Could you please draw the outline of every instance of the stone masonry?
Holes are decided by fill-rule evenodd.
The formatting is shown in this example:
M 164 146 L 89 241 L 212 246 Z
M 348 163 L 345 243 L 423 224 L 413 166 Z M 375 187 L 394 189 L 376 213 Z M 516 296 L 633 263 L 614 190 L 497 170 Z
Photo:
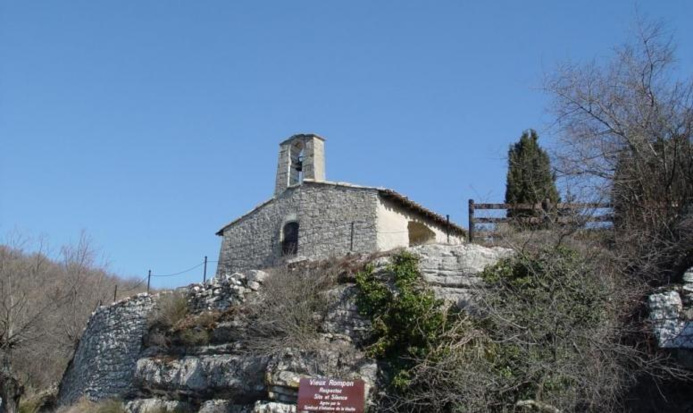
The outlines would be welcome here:
M 280 194 L 289 187 L 300 183 L 300 174 L 302 173 L 304 179 L 319 181 L 325 181 L 324 139 L 316 135 L 308 134 L 295 135 L 280 144 L 280 150 L 277 171 L 275 190 L 275 196 Z
M 61 405 L 70 405 L 85 396 L 93 400 L 100 400 L 114 397 L 118 398 L 130 395 L 135 391 L 133 380 L 136 363 L 143 348 L 142 338 L 147 330 L 147 317 L 154 305 L 153 297 L 144 293 L 133 298 L 124 300 L 107 307 L 101 307 L 92 314 L 75 354 L 64 375 L 60 385 L 58 398 Z
M 298 250 L 297 255 L 314 259 L 342 256 L 352 252 L 368 252 L 376 250 L 376 214 L 377 190 L 366 188 L 349 188 L 332 185 L 307 182 L 301 185 L 290 188 L 273 200 L 240 219 L 220 232 L 223 237 L 217 272 L 217 276 L 255 268 L 268 268 L 281 262 L 281 229 L 287 222 L 294 221 L 300 222 Z M 353 241 L 351 227 L 354 221 Z
M 250 269 L 261 269 L 277 265 L 284 259 L 302 259 L 318 260 L 354 253 L 367 253 L 430 243 L 460 244 L 465 242 L 465 230 L 439 215 L 389 189 L 325 181 L 325 168 L 324 139 L 316 135 L 307 134 L 293 136 L 280 144 L 274 196 L 248 213 L 233 221 L 216 233 L 223 237 L 216 276 L 222 276 Z

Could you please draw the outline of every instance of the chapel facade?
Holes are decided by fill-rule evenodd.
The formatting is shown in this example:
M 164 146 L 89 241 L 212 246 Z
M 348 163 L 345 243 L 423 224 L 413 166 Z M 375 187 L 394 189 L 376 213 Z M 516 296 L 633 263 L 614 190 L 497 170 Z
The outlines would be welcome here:
M 427 209 L 390 189 L 362 186 L 325 180 L 325 139 L 313 134 L 298 134 L 280 143 L 274 196 L 247 213 L 221 228 L 216 234 L 222 237 L 217 276 L 245 270 L 272 267 L 288 259 L 299 258 L 314 260 L 342 256 L 352 253 L 367 253 L 430 243 L 460 244 L 465 242 L 466 231 L 446 218 Z

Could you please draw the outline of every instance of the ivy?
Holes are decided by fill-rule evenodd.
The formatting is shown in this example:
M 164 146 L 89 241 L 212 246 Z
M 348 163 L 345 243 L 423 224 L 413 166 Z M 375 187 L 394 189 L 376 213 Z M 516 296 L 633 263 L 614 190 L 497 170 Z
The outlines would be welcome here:
M 434 293 L 427 287 L 418 270 L 418 258 L 410 253 L 402 252 L 392 257 L 392 262 L 385 272 L 375 273 L 371 265 L 356 275 L 356 282 L 359 289 L 357 305 L 361 314 L 370 318 L 373 326 L 373 338 L 368 348 L 369 355 L 387 362 L 390 368 L 390 383 L 398 390 L 406 389 L 410 381 L 410 370 L 414 365 L 414 360 L 426 357 L 434 346 L 444 330 L 450 314 L 445 308 L 442 300 L 436 299 Z

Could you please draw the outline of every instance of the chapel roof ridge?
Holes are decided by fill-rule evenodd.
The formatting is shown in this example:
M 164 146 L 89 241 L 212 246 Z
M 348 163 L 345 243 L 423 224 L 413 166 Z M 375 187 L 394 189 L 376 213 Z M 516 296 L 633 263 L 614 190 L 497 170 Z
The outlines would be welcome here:
M 382 196 L 395 201 L 403 205 L 408 208 L 424 215 L 436 222 L 447 225 L 457 233 L 466 236 L 466 230 L 462 227 L 454 223 L 446 220 L 447 218 L 413 201 L 407 197 L 396 191 L 385 187 L 364 186 L 345 182 L 325 181 L 306 179 L 303 182 L 289 186 L 287 189 L 293 190 L 300 187 L 304 184 L 313 185 L 332 186 L 355 189 L 360 189 L 376 191 Z M 271 198 L 261 203 L 251 210 L 227 224 L 218 231 L 216 235 L 223 235 L 223 231 L 257 210 L 278 198 L 276 195 Z
M 298 133 L 300 134 L 295 134 L 291 136 L 285 140 L 279 143 L 282 145 L 292 140 L 299 138 L 316 138 L 325 141 L 325 138 L 317 134 L 313 133 Z

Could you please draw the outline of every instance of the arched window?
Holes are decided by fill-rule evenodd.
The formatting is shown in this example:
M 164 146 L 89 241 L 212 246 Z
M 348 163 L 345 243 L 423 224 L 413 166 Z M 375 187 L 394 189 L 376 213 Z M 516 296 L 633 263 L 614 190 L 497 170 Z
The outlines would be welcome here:
M 282 233 L 283 233 L 282 242 L 282 255 L 284 256 L 297 254 L 298 248 L 298 242 L 299 226 L 298 222 L 289 222 L 284 225 Z

